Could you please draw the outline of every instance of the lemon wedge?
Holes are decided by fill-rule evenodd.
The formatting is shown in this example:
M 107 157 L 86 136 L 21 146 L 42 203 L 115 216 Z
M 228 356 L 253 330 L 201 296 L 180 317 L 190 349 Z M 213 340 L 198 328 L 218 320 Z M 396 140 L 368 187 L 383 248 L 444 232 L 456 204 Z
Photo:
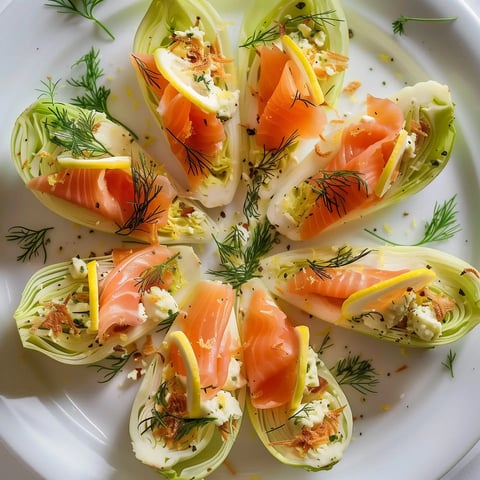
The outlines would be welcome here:
M 282 45 L 285 52 L 294 62 L 303 74 L 311 96 L 315 104 L 319 105 L 324 102 L 324 96 L 321 88 L 318 82 L 314 69 L 302 50 L 294 40 L 289 35 L 282 35 L 281 38 Z
M 295 329 L 299 343 L 299 354 L 297 362 L 297 372 L 295 388 L 290 404 L 290 409 L 295 412 L 299 407 L 302 400 L 306 382 L 308 361 L 309 335 L 309 330 L 307 326 L 296 326 Z
M 397 300 L 403 296 L 409 289 L 418 290 L 428 285 L 434 281 L 436 277 L 435 272 L 427 268 L 419 268 L 380 282 L 367 288 L 358 291 L 350 295 L 342 304 L 342 313 L 345 318 L 350 318 L 358 316 L 365 312 L 372 311 L 381 311 L 393 301 Z
M 113 157 L 99 158 L 84 158 L 62 157 L 58 157 L 57 161 L 60 166 L 67 168 L 96 169 L 131 169 L 131 156 L 111 156 Z
M 216 86 L 209 72 L 204 72 L 193 69 L 191 63 L 172 52 L 169 49 L 160 47 L 153 52 L 155 63 L 159 71 L 172 86 L 182 95 L 202 110 L 208 113 L 214 113 L 221 117 L 231 117 L 233 111 L 236 107 L 238 103 L 238 92 L 226 90 Z
M 394 181 L 394 177 L 398 171 L 398 167 L 403 157 L 408 141 L 408 132 L 403 128 L 399 133 L 396 140 L 391 154 L 380 176 L 374 191 L 378 197 L 383 197 L 388 190 L 392 185 Z
M 166 341 L 177 346 L 185 366 L 186 370 L 187 413 L 189 417 L 194 418 L 201 416 L 201 392 L 200 373 L 196 357 L 190 342 L 184 332 L 180 331 L 172 331 L 167 336 Z
M 90 320 L 90 324 L 87 329 L 87 333 L 94 333 L 98 332 L 99 322 L 99 301 L 98 280 L 97 263 L 95 259 L 87 263 L 87 273 L 89 292 Z

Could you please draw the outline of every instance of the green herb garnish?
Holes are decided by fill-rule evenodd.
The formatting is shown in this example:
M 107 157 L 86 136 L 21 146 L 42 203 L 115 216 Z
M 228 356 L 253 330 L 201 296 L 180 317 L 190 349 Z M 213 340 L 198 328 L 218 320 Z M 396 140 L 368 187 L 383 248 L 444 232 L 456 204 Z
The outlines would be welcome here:
M 136 351 L 135 349 L 129 353 L 124 353 L 119 356 L 114 354 L 107 356 L 103 361 L 111 363 L 107 365 L 97 364 L 93 364 L 86 366 L 96 368 L 97 373 L 101 372 L 104 374 L 102 380 L 99 380 L 99 383 L 106 383 L 113 379 L 125 366 L 131 357 Z
M 165 260 L 161 264 L 148 266 L 148 268 L 141 272 L 140 276 L 137 280 L 136 284 L 138 287 L 141 293 L 148 291 L 152 287 L 156 285 L 161 285 L 164 281 L 164 277 L 167 272 L 174 273 L 177 267 L 177 260 L 180 255 L 180 252 L 178 252 L 173 255 Z
M 417 242 L 409 245 L 412 246 L 420 246 L 428 243 L 444 241 L 448 240 L 461 230 L 460 226 L 457 220 L 456 216 L 458 212 L 456 209 L 456 194 L 448 200 L 444 201 L 441 205 L 436 202 L 434 208 L 432 219 L 425 224 L 425 229 L 423 237 Z M 405 245 L 404 244 L 393 242 L 383 237 L 371 230 L 365 228 L 365 231 L 380 240 L 390 245 L 397 246 Z
M 440 17 L 432 18 L 414 17 L 410 17 L 402 15 L 392 22 L 393 33 L 395 34 L 404 35 L 404 27 L 407 22 L 448 22 L 453 21 L 457 19 L 457 17 Z
M 209 270 L 208 273 L 218 277 L 230 284 L 236 289 L 249 280 L 260 276 L 259 267 L 262 256 L 269 252 L 273 245 L 277 241 L 278 233 L 267 220 L 255 224 L 251 233 L 243 227 L 239 225 L 234 225 L 222 243 L 214 237 L 218 251 L 222 268 L 215 270 Z
M 50 7 L 59 8 L 58 13 L 64 13 L 78 15 L 97 24 L 101 28 L 113 39 L 115 38 L 111 31 L 94 15 L 94 10 L 97 5 L 103 2 L 103 0 L 83 0 L 79 1 L 71 0 L 51 0 L 43 5 Z
M 372 393 L 376 393 L 375 387 L 379 382 L 377 373 L 369 360 L 362 360 L 359 355 L 353 356 L 349 354 L 347 358 L 339 360 L 332 369 L 332 372 L 336 378 L 337 382 L 341 385 L 349 385 L 362 394 Z
M 45 263 L 47 259 L 47 254 L 46 245 L 51 241 L 47 236 L 47 232 L 53 229 L 53 227 L 48 227 L 36 230 L 21 226 L 13 226 L 8 229 L 8 233 L 6 236 L 7 241 L 13 241 L 17 242 L 24 253 L 18 256 L 17 257 L 17 261 L 25 262 L 30 260 L 34 257 L 38 256 L 40 252 L 43 252 L 43 263 Z
M 454 352 L 450 349 L 447 356 L 445 361 L 441 363 L 443 366 L 447 368 L 450 373 L 450 375 L 453 379 L 454 375 L 453 365 L 456 358 L 456 352 Z
M 112 91 L 103 85 L 98 84 L 99 79 L 104 76 L 104 71 L 100 66 L 99 51 L 92 47 L 89 52 L 82 56 L 72 67 L 76 67 L 85 66 L 85 73 L 78 78 L 72 78 L 66 81 L 71 86 L 85 90 L 83 94 L 70 99 L 72 104 L 86 109 L 105 113 L 108 119 L 115 123 L 119 124 L 131 133 L 134 138 L 139 137 L 124 124 L 117 119 L 110 113 L 108 105 L 108 99 Z

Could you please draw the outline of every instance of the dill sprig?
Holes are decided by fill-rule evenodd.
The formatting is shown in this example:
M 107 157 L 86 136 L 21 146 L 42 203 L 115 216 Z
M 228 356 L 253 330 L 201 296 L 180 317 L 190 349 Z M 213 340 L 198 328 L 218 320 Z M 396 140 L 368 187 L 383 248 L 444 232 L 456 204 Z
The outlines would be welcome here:
M 333 344 L 331 341 L 330 332 L 327 332 L 325 336 L 324 336 L 320 345 L 317 351 L 318 355 L 323 355 L 327 349 L 332 348 Z
M 46 245 L 51 242 L 47 235 L 48 231 L 52 230 L 53 227 L 42 228 L 37 230 L 22 226 L 13 226 L 8 229 L 8 233 L 6 236 L 7 241 L 14 241 L 18 243 L 20 247 L 24 252 L 21 255 L 17 256 L 17 261 L 21 261 L 23 262 L 31 260 L 33 257 L 37 257 L 43 251 L 43 263 L 45 263 L 47 259 L 47 254 Z
M 113 354 L 108 356 L 103 360 L 110 363 L 106 365 L 100 364 L 93 364 L 87 366 L 96 368 L 97 373 L 103 372 L 103 376 L 102 380 L 99 380 L 98 383 L 106 383 L 113 379 L 125 366 L 128 362 L 131 357 L 137 350 L 133 350 L 128 353 L 124 353 L 119 356 Z
M 152 69 L 140 58 L 136 55 L 132 53 L 132 57 L 134 60 L 142 77 L 147 85 L 158 90 L 162 90 L 161 82 L 162 76 L 157 70 Z
M 180 255 L 180 252 L 176 252 L 175 254 L 169 257 L 164 261 L 157 265 L 151 265 L 141 272 L 140 276 L 136 280 L 136 285 L 141 293 L 145 292 L 151 289 L 152 286 L 160 285 L 164 283 L 166 273 L 174 273 L 177 267 L 177 260 Z
M 273 177 L 278 171 L 278 167 L 282 160 L 288 156 L 289 150 L 295 142 L 299 134 L 295 130 L 287 139 L 283 138 L 280 144 L 277 148 L 270 150 L 264 148 L 262 157 L 258 164 L 251 167 L 249 175 L 251 179 L 248 185 L 245 200 L 243 206 L 243 213 L 247 219 L 253 218 L 258 219 L 260 215 L 258 204 L 260 197 L 260 188 Z
M 328 11 L 303 15 L 299 15 L 292 17 L 286 17 L 283 23 L 279 22 L 275 23 L 267 29 L 255 31 L 251 36 L 246 39 L 244 43 L 239 46 L 242 47 L 254 47 L 260 44 L 266 44 L 275 41 L 284 31 L 301 23 L 306 22 L 313 22 L 318 27 L 322 28 L 325 24 L 334 25 L 334 22 L 342 21 L 343 20 L 331 17 L 335 10 L 328 10 Z
M 98 4 L 102 3 L 104 0 L 83 0 L 79 1 L 71 0 L 50 0 L 49 3 L 45 3 L 44 6 L 58 8 L 57 12 L 62 13 L 78 15 L 88 20 L 92 21 L 96 24 L 108 34 L 112 40 L 115 38 L 111 31 L 94 15 L 94 10 Z
M 436 201 L 431 220 L 426 222 L 423 237 L 417 242 L 409 245 L 412 246 L 420 246 L 429 243 L 444 241 L 448 240 L 461 230 L 461 228 L 456 217 L 458 213 L 456 209 L 456 194 L 449 199 L 440 204 Z M 377 233 L 366 228 L 365 231 L 380 240 L 390 245 L 397 246 L 405 245 L 405 244 L 394 242 L 383 237 Z
M 362 360 L 359 355 L 349 355 L 346 358 L 338 360 L 332 369 L 333 374 L 340 385 L 349 385 L 362 394 L 372 393 L 376 393 L 375 387 L 379 383 L 378 374 L 369 360 Z
M 106 147 L 95 137 L 94 132 L 96 124 L 95 115 L 97 114 L 93 111 L 80 110 L 76 119 L 70 117 L 66 108 L 58 104 L 49 108 L 54 118 L 49 123 L 46 119 L 45 126 L 49 134 L 49 138 L 53 143 L 71 151 L 72 155 L 78 157 L 92 157 L 106 155 L 113 156 Z
M 260 276 L 259 267 L 261 258 L 269 252 L 278 237 L 278 233 L 267 220 L 255 224 L 251 234 L 243 227 L 239 225 L 232 226 L 231 231 L 222 242 L 214 238 L 218 251 L 220 260 L 221 268 L 217 270 L 210 269 L 207 273 L 218 277 L 224 281 L 231 284 L 233 288 L 237 289 L 246 282 L 251 279 Z
M 208 155 L 201 151 L 192 147 L 183 141 L 178 137 L 168 128 L 166 130 L 168 134 L 172 136 L 174 140 L 178 142 L 184 149 L 186 154 L 186 159 L 188 166 L 188 173 L 191 173 L 196 176 L 201 175 L 205 175 L 211 172 L 211 162 Z
M 72 67 L 78 67 L 85 66 L 85 73 L 78 78 L 72 78 L 67 80 L 68 85 L 85 90 L 83 94 L 75 97 L 71 99 L 71 103 L 77 106 L 87 109 L 105 113 L 108 119 L 124 127 L 134 138 L 139 138 L 131 129 L 112 115 L 109 110 L 108 103 L 108 99 L 112 91 L 104 85 L 98 85 L 99 79 L 104 76 L 104 72 L 100 65 L 99 52 L 92 47 L 88 52 L 72 65 Z
M 358 190 L 365 189 L 365 195 L 368 195 L 368 184 L 362 177 L 362 172 L 344 170 L 336 171 L 322 171 L 320 176 L 306 180 L 317 197 L 316 202 L 321 201 L 325 207 L 330 213 L 335 212 L 340 217 L 347 213 L 346 206 L 346 202 L 352 185 L 357 187 Z
M 129 235 L 144 225 L 153 225 L 163 212 L 160 205 L 152 209 L 151 205 L 161 192 L 162 186 L 155 182 L 157 175 L 156 169 L 152 162 L 147 163 L 143 155 L 139 155 L 140 160 L 138 165 L 132 163 L 133 200 L 133 209 L 132 213 L 123 226 L 120 226 L 116 233 L 122 235 Z
M 432 18 L 418 17 L 411 17 L 402 15 L 392 22 L 392 28 L 394 34 L 404 35 L 404 27 L 407 22 L 448 22 L 453 21 L 457 19 L 457 17 L 436 17 Z
M 326 260 L 311 260 L 307 259 L 306 262 L 307 266 L 321 279 L 329 279 L 330 277 L 326 269 L 343 267 L 354 263 L 369 254 L 372 250 L 366 248 L 362 250 L 357 254 L 353 255 L 353 249 L 347 246 L 343 246 L 338 249 L 336 256 Z
M 38 98 L 48 98 L 52 104 L 55 102 L 55 97 L 56 91 L 60 82 L 59 78 L 56 82 L 50 77 L 46 77 L 48 79 L 40 81 L 44 88 L 35 89 L 40 93 Z
M 214 417 L 207 417 L 193 418 L 177 415 L 169 411 L 167 396 L 168 396 L 168 386 L 167 382 L 163 382 L 160 386 L 154 397 L 154 406 L 151 410 L 151 416 L 139 422 L 138 429 L 143 428 L 141 435 L 149 431 L 153 431 L 159 428 L 170 428 L 174 427 L 174 440 L 179 440 L 190 433 L 193 429 L 202 427 L 216 420 Z
M 447 368 L 450 373 L 451 378 L 454 378 L 454 371 L 453 367 L 456 357 L 456 352 L 454 352 L 450 349 L 444 362 L 442 362 L 442 365 Z

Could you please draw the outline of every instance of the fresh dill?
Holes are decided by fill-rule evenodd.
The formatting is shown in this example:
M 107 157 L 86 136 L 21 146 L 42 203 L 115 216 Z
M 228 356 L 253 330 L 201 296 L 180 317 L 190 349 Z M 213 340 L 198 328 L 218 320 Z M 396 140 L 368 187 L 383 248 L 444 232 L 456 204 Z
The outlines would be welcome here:
M 456 352 L 454 352 L 450 349 L 447 355 L 446 359 L 442 364 L 450 373 L 451 378 L 454 378 L 454 370 L 453 368 L 456 357 Z
M 295 104 L 296 102 L 300 102 L 304 104 L 307 107 L 313 107 L 317 106 L 315 103 L 307 98 L 302 97 L 302 96 L 301 92 L 297 90 L 295 94 L 291 104 L 291 109 Z
M 339 170 L 337 171 L 322 171 L 320 175 L 306 180 L 312 189 L 317 196 L 316 202 L 321 201 L 325 207 L 330 213 L 335 212 L 340 217 L 347 213 L 346 202 L 352 186 L 356 186 L 359 191 L 363 189 L 368 196 L 368 184 L 362 177 L 361 172 L 345 170 Z
M 88 367 L 96 368 L 97 373 L 103 372 L 103 376 L 102 380 L 99 380 L 99 383 L 106 383 L 113 379 L 125 366 L 136 351 L 137 350 L 133 350 L 128 353 L 124 353 L 119 356 L 113 354 L 106 357 L 104 361 L 109 363 L 108 365 L 94 364 L 88 365 Z
M 59 78 L 55 83 L 51 77 L 47 77 L 47 79 L 41 81 L 43 88 L 36 89 L 40 93 L 39 98 L 47 98 L 53 104 L 55 101 L 55 97 L 56 91 L 60 82 Z
M 264 148 L 262 157 L 258 164 L 250 168 L 249 176 L 251 180 L 248 185 L 245 200 L 243 206 L 243 213 L 247 219 L 253 218 L 258 219 L 260 216 L 258 205 L 260 197 L 260 188 L 266 183 L 278 172 L 279 166 L 284 159 L 288 156 L 289 150 L 295 142 L 299 134 L 295 131 L 287 138 L 282 139 L 281 144 L 276 148 L 268 151 Z
M 215 276 L 230 284 L 236 289 L 252 278 L 260 276 L 259 267 L 261 258 L 269 252 L 278 237 L 278 233 L 267 220 L 255 224 L 251 233 L 242 226 L 238 225 L 232 226 L 231 231 L 222 242 L 214 238 L 218 251 L 220 260 L 221 268 L 217 270 L 210 269 L 207 273 Z
M 151 289 L 151 287 L 160 285 L 165 282 L 165 276 L 169 273 L 175 273 L 177 266 L 177 260 L 180 255 L 180 251 L 175 253 L 160 264 L 150 266 L 140 273 L 140 277 L 136 280 L 136 285 L 141 293 L 145 292 Z
M 132 163 L 133 201 L 133 209 L 132 213 L 125 223 L 119 227 L 116 233 L 122 235 L 129 235 L 144 225 L 154 225 L 163 211 L 159 205 L 152 209 L 152 205 L 154 201 L 162 191 L 162 186 L 156 183 L 157 172 L 155 166 L 152 162 L 147 163 L 143 155 L 140 155 L 140 161 L 136 164 Z
M 142 77 L 146 84 L 150 87 L 158 91 L 162 91 L 163 88 L 161 83 L 163 78 L 160 72 L 149 67 L 148 64 L 135 54 L 131 55 L 135 62 Z
M 168 386 L 167 382 L 163 382 L 160 386 L 154 397 L 154 406 L 151 410 L 151 416 L 144 419 L 139 423 L 138 428 L 144 428 L 141 432 L 142 435 L 149 431 L 154 431 L 160 428 L 164 428 L 171 431 L 174 440 L 178 441 L 190 433 L 193 429 L 200 428 L 216 420 L 214 417 L 208 417 L 192 418 L 183 416 L 175 412 L 170 411 L 168 399 Z
M 43 263 L 45 263 L 47 259 L 47 251 L 46 247 L 49 242 L 50 244 L 50 239 L 47 234 L 53 227 L 42 228 L 37 230 L 22 226 L 13 226 L 8 229 L 8 233 L 6 236 L 7 241 L 13 241 L 18 243 L 24 254 L 17 256 L 17 261 L 21 261 L 23 262 L 28 261 L 35 257 L 39 256 L 41 251 L 43 254 Z
M 288 420 L 293 420 L 294 424 L 294 425 L 298 425 L 302 420 L 302 419 L 309 418 L 311 413 L 315 411 L 315 409 L 312 404 L 313 403 L 309 402 L 302 405 L 301 408 L 288 418 Z
M 394 35 L 395 34 L 403 35 L 405 33 L 404 30 L 405 24 L 408 22 L 449 22 L 453 21 L 457 19 L 457 17 L 436 17 L 432 18 L 416 17 L 411 17 L 402 15 L 392 22 L 392 27 Z
M 211 162 L 207 154 L 197 149 L 193 148 L 178 137 L 168 128 L 166 130 L 169 135 L 184 148 L 186 156 L 186 160 L 188 165 L 188 172 L 196 176 L 205 174 L 211 172 Z
M 332 369 L 332 372 L 340 385 L 349 385 L 360 393 L 364 394 L 371 393 L 376 393 L 375 387 L 379 383 L 378 374 L 369 360 L 362 360 L 359 355 L 349 355 L 346 358 L 338 360 Z
M 317 27 L 322 28 L 326 24 L 334 25 L 334 22 L 343 21 L 341 20 L 330 16 L 336 11 L 334 10 L 328 10 L 328 11 L 303 15 L 299 15 L 292 17 L 286 17 L 283 23 L 277 22 L 265 30 L 259 30 L 254 32 L 251 36 L 246 39 L 244 43 L 240 45 L 241 48 L 254 47 L 260 44 L 266 44 L 277 40 L 281 34 L 290 28 L 295 27 L 299 24 L 307 22 L 315 24 Z
M 331 341 L 330 332 L 327 332 L 325 336 L 324 336 L 320 345 L 317 351 L 318 355 L 323 355 L 327 349 L 332 348 L 333 344 Z
M 157 326 L 156 333 L 165 332 L 170 328 L 177 317 L 179 313 L 179 311 L 170 311 L 167 313 L 169 313 L 168 317 L 160 321 Z
M 57 12 L 62 13 L 78 15 L 88 20 L 92 21 L 96 24 L 108 34 L 112 40 L 115 38 L 111 31 L 94 15 L 94 10 L 98 4 L 102 3 L 104 0 L 83 0 L 79 1 L 73 0 L 49 0 L 49 2 L 44 4 L 45 6 L 50 7 L 58 8 Z
M 78 117 L 75 119 L 70 116 L 66 108 L 59 104 L 54 104 L 49 109 L 54 118 L 49 122 L 47 119 L 45 126 L 49 134 L 50 140 L 55 144 L 71 151 L 72 155 L 78 157 L 92 157 L 106 155 L 112 156 L 108 149 L 95 137 L 94 133 L 96 125 L 96 113 L 93 111 L 79 110 Z
M 104 85 L 99 85 L 99 80 L 104 76 L 104 72 L 100 65 L 99 50 L 96 50 L 92 47 L 88 52 L 72 65 L 72 68 L 85 66 L 85 73 L 78 78 L 72 78 L 67 80 L 67 84 L 73 87 L 85 90 L 83 95 L 79 95 L 71 99 L 71 104 L 87 109 L 105 113 L 106 117 L 113 122 L 118 124 L 125 128 L 135 138 L 139 138 L 131 129 L 117 119 L 110 113 L 108 105 L 108 99 L 112 91 Z
M 420 246 L 428 243 L 439 242 L 448 240 L 462 229 L 457 221 L 456 194 L 449 199 L 445 201 L 441 204 L 435 203 L 431 220 L 426 222 L 423 237 L 417 242 L 409 245 L 412 246 Z M 397 246 L 405 245 L 405 244 L 394 242 L 383 237 L 374 231 L 365 228 L 365 231 L 380 240 L 390 245 Z
M 362 250 L 357 254 L 353 255 L 353 249 L 347 246 L 343 246 L 338 249 L 336 256 L 326 260 L 306 260 L 306 264 L 319 278 L 326 279 L 330 278 L 330 274 L 326 271 L 327 269 L 343 267 L 354 263 L 369 254 L 371 250 L 366 248 Z

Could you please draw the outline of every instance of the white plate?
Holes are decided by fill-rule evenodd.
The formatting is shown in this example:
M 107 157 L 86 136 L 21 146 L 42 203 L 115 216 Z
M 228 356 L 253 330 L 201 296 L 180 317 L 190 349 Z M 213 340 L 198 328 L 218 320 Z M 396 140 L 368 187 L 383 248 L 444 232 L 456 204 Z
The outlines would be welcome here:
M 21 460 L 23 478 L 32 478 L 31 469 L 46 479 L 156 479 L 159 475 L 137 461 L 130 449 L 127 427 L 130 406 L 137 386 L 126 379 L 124 374 L 104 386 L 91 368 L 60 365 L 37 353 L 22 350 L 12 317 L 24 285 L 31 274 L 42 265 L 41 259 L 25 264 L 17 262 L 18 247 L 4 239 L 9 227 L 17 224 L 35 228 L 56 225 L 49 249 L 49 262 L 65 260 L 74 255 L 106 252 L 114 243 L 110 236 L 89 232 L 47 212 L 24 187 L 10 162 L 9 135 L 16 116 L 37 97 L 41 79 L 71 78 L 70 66 L 92 46 L 100 48 L 105 77 L 115 94 L 111 109 L 143 134 L 158 136 L 142 103 L 128 56 L 135 30 L 149 2 L 145 1 L 118 0 L 100 5 L 95 12 L 113 31 L 117 40 L 111 41 L 90 22 L 57 13 L 38 0 L 0 1 L 1 102 L 0 187 L 1 248 L 0 253 L 0 429 L 2 442 Z M 216 480 L 228 478 L 273 480 L 327 478 L 333 480 L 360 479 L 431 479 L 443 477 L 480 439 L 480 329 L 476 329 L 466 338 L 452 346 L 429 351 L 410 351 L 345 332 L 331 332 L 337 352 L 354 352 L 371 361 L 380 374 L 378 392 L 364 396 L 345 386 L 355 417 L 354 440 L 342 461 L 329 472 L 314 474 L 287 468 L 269 457 L 251 431 L 247 420 L 228 460 L 238 473 L 235 477 L 223 466 L 209 478 Z M 476 40 L 480 30 L 478 0 L 439 2 L 435 0 L 392 2 L 379 0 L 345 1 L 352 32 L 351 65 L 346 81 L 361 80 L 363 85 L 357 96 L 360 100 L 367 92 L 386 97 L 405 84 L 431 78 L 449 84 L 457 107 L 458 140 L 451 162 L 434 183 L 412 199 L 377 216 L 336 233 L 330 240 L 337 243 L 354 237 L 357 243 L 375 243 L 362 229 L 391 224 L 396 238 L 407 242 L 421 234 L 423 223 L 430 218 L 434 203 L 457 194 L 462 230 L 453 240 L 435 246 L 455 254 L 480 267 L 480 215 L 480 173 L 478 149 L 480 55 Z M 458 15 L 456 22 L 445 24 L 406 24 L 406 36 L 393 36 L 390 23 L 401 14 L 431 17 Z M 232 36 L 236 33 L 242 10 L 255 0 L 215 1 L 234 23 Z M 442 364 L 450 348 L 457 353 L 453 379 Z M 2 463 L 2 476 L 18 464 L 8 455 L 6 464 Z M 342 108 L 356 108 L 350 100 L 344 100 Z M 332 353 L 326 359 L 331 366 L 335 360 Z M 419 226 L 410 226 L 414 218 Z

